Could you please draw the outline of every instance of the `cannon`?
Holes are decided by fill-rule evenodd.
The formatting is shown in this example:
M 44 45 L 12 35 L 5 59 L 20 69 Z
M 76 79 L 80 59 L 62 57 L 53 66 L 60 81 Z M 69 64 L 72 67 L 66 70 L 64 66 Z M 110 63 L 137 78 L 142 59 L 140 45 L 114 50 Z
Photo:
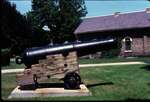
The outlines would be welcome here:
M 37 86 L 40 81 L 45 80 L 49 78 L 55 78 L 62 79 L 64 82 L 64 87 L 67 89 L 74 89 L 79 88 L 80 82 L 81 84 L 81 79 L 79 73 L 78 57 L 79 57 L 97 52 L 97 51 L 101 51 L 111 49 L 115 47 L 116 47 L 116 40 L 113 38 L 109 38 L 107 39 L 99 40 L 83 41 L 79 41 L 71 43 L 67 43 L 56 45 L 48 45 L 40 47 L 33 48 L 29 48 L 24 51 L 21 55 L 21 56 L 16 58 L 16 63 L 19 64 L 24 63 L 26 66 L 24 72 L 17 74 L 17 81 L 18 85 L 23 86 L 31 84 L 33 84 Z

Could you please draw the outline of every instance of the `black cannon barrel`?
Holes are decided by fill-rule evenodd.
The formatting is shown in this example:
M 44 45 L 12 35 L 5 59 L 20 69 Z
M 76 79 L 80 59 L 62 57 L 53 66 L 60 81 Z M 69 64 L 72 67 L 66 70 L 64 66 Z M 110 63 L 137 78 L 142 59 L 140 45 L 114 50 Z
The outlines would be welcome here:
M 51 46 L 49 45 L 41 47 L 33 48 L 29 48 L 25 50 L 21 56 L 21 58 L 16 59 L 16 62 L 19 63 L 24 63 L 25 65 L 30 67 L 33 64 L 38 62 L 38 60 L 46 57 L 46 55 L 64 53 L 71 51 L 77 51 L 78 55 L 78 56 L 82 56 L 88 54 L 90 54 L 92 52 L 96 52 L 96 49 L 95 48 L 99 47 L 97 46 L 101 47 L 100 51 L 101 50 L 108 48 L 108 45 L 112 47 L 115 41 L 115 39 L 111 38 L 108 39 L 100 40 L 87 41 L 81 42 L 77 42 L 64 44 Z

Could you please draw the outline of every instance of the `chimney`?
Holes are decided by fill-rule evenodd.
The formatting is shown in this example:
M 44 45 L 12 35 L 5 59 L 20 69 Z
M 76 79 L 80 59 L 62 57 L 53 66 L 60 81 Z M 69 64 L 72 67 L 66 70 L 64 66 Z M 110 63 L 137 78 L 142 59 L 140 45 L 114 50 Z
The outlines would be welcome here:
M 114 17 L 118 17 L 120 14 L 120 12 L 115 12 L 114 15 Z
M 150 8 L 146 8 L 145 12 L 146 10 L 146 13 L 150 13 Z

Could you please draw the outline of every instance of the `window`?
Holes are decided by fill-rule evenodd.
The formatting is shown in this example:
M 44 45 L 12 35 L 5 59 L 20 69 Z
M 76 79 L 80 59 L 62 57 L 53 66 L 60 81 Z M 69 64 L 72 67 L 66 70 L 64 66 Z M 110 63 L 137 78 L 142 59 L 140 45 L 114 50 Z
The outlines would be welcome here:
M 131 41 L 129 37 L 127 38 L 125 38 L 125 50 L 131 50 Z
M 130 37 L 126 37 L 123 39 L 125 50 L 126 51 L 131 51 L 132 38 Z

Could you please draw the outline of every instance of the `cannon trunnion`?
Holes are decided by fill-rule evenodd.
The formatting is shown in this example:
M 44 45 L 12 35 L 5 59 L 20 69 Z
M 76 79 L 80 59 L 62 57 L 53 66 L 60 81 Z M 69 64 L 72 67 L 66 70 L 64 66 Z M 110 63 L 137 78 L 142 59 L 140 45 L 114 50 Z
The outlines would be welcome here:
M 30 85 L 28 84 L 33 84 L 37 86 L 39 82 L 41 82 L 49 78 L 56 78 L 64 81 L 64 87 L 68 89 L 74 89 L 79 88 L 79 86 L 81 83 L 81 79 L 79 75 L 79 68 L 78 61 L 78 57 L 104 50 L 110 49 L 117 45 L 114 39 L 107 39 L 103 40 L 98 40 L 82 42 L 69 43 L 67 44 L 52 46 L 46 45 L 48 46 L 34 48 L 26 49 L 23 53 L 21 57 L 17 58 L 16 59 L 16 63 L 21 64 L 19 63 L 23 63 L 27 66 L 24 71 L 16 75 L 17 80 L 17 84 L 21 86 Z

